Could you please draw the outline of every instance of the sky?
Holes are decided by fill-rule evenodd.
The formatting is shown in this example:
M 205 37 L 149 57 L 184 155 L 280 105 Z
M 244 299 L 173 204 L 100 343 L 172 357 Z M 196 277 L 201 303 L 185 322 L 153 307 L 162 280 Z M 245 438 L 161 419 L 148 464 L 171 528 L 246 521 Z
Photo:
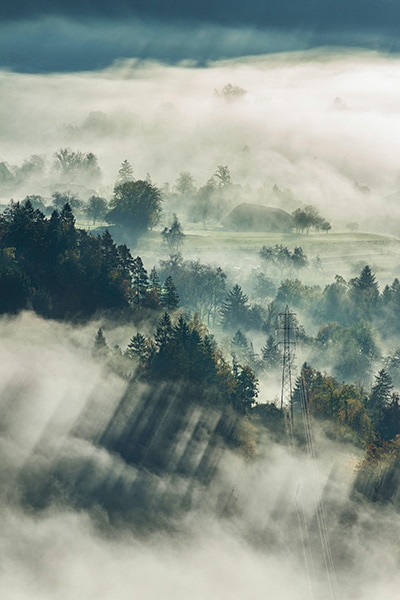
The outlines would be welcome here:
M 184 61 L 190 61 L 202 65 L 215 60 L 284 51 L 301 50 L 323 46 L 364 48 L 397 53 L 400 48 L 399 36 L 400 6 L 396 0 L 281 0 L 233 0 L 207 0 L 192 2 L 180 0 L 125 0 L 90 2 L 41 0 L 36 2 L 25 0 L 6 0 L 0 4 L 0 67 L 23 72 L 56 72 L 93 70 L 107 67 L 117 59 L 132 58 L 152 59 L 174 64 Z

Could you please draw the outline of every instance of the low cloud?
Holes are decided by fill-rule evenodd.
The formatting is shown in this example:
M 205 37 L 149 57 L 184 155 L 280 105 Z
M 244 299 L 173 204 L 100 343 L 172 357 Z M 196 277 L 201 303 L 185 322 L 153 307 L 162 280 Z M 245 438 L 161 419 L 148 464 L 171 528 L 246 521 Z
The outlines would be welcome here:
M 183 487 L 175 489 L 175 499 L 181 502 L 190 485 L 193 503 L 165 512 L 166 492 L 175 484 L 167 474 L 145 471 L 140 475 L 152 489 L 151 502 L 142 514 L 146 519 L 153 503 L 159 501 L 159 511 L 145 529 L 138 524 L 137 513 L 143 511 L 136 488 L 128 488 L 129 468 L 117 454 L 76 434 L 83 412 L 95 402 L 93 429 L 101 432 L 105 425 L 104 416 L 124 394 L 125 383 L 105 372 L 89 355 L 96 324 L 75 328 L 42 320 L 27 313 L 16 318 L 0 320 L 1 429 L 0 452 L 3 485 L 0 497 L 0 557 L 0 591 L 3 599 L 96 598 L 130 598 L 139 594 L 151 599 L 163 596 L 181 598 L 239 599 L 244 597 L 256 600 L 269 596 L 304 600 L 311 597 L 375 600 L 394 594 L 399 584 L 397 541 L 400 527 L 399 517 L 390 506 L 374 506 L 352 493 L 356 465 L 360 457 L 354 448 L 327 440 L 322 431 L 313 428 L 317 458 L 311 462 L 307 455 L 274 443 L 265 435 L 258 440 L 257 456 L 250 460 L 226 451 L 219 453 L 216 476 L 205 487 L 189 477 Z M 112 471 L 116 485 L 108 479 L 108 494 L 114 494 L 117 503 L 125 493 L 131 509 L 120 513 L 120 520 L 111 520 L 102 493 L 93 496 L 93 479 Z M 334 568 L 329 574 L 322 558 L 322 545 L 315 517 L 322 501 Z M 23 490 L 28 470 L 32 489 L 48 477 L 42 489 L 47 501 L 41 505 L 27 502 Z M 336 582 L 341 596 L 332 593 L 332 580 Z M 50 463 L 57 465 L 57 472 L 49 470 Z M 120 329 L 113 335 L 125 336 Z
M 110 68 L 88 73 L 26 75 L 3 71 L 0 76 L 2 94 L 1 119 L 2 151 L 0 159 L 16 165 L 32 153 L 46 153 L 50 162 L 53 153 L 62 145 L 97 154 L 103 174 L 103 193 L 110 194 L 122 161 L 126 158 L 132 163 L 135 177 L 144 178 L 149 172 L 156 184 L 174 183 L 181 171 L 192 171 L 197 186 L 203 185 L 221 163 L 229 165 L 233 182 L 259 190 L 259 200 L 270 203 L 272 186 L 291 189 L 297 206 L 303 203 L 316 204 L 331 221 L 340 218 L 361 220 L 365 228 L 371 215 L 378 211 L 382 222 L 393 212 L 395 197 L 385 199 L 398 190 L 399 120 L 398 64 L 395 58 L 372 52 L 321 49 L 317 51 L 280 53 L 272 55 L 214 62 L 202 68 L 184 64 L 174 66 L 136 59 L 118 61 Z M 216 94 L 229 82 L 244 88 L 247 93 L 237 101 L 228 102 Z M 24 193 L 43 193 L 37 187 Z

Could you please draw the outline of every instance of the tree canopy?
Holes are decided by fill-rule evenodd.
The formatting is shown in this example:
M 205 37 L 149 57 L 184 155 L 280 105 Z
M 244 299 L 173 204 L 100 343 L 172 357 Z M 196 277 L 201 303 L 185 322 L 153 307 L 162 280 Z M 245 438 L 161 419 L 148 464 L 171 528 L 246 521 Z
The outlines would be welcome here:
M 106 215 L 106 219 L 108 223 L 113 223 L 137 236 L 144 234 L 147 230 L 152 228 L 159 222 L 161 211 L 161 204 L 162 200 L 160 190 L 148 181 L 140 180 L 135 181 L 126 181 L 115 186 L 112 200 L 110 202 L 111 209 Z

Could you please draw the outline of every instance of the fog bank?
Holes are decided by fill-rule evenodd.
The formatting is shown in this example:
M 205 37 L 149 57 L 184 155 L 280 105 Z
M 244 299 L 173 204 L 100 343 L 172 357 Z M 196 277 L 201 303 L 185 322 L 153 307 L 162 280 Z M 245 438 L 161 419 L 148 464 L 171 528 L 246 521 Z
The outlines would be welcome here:
M 375 600 L 396 594 L 399 583 L 399 517 L 392 508 L 369 504 L 353 493 L 354 471 L 361 454 L 353 447 L 329 441 L 318 427 L 313 428 L 317 458 L 310 462 L 306 454 L 275 443 L 266 432 L 259 436 L 256 455 L 250 459 L 222 448 L 216 454 L 215 472 L 208 482 L 182 475 L 141 470 L 92 440 L 102 432 L 126 388 L 126 382 L 109 372 L 90 355 L 98 322 L 75 328 L 43 320 L 26 313 L 17 318 L 0 319 L 0 442 L 1 485 L 0 592 L 4 599 L 96 598 L 158 597 L 227 599 L 275 597 L 284 599 L 333 598 Z M 322 556 L 321 538 L 315 519 L 322 501 L 335 573 L 327 573 Z M 41 505 L 28 502 L 35 485 L 44 498 Z M 102 494 L 106 491 L 122 509 L 109 510 Z M 150 488 L 153 502 L 146 507 L 138 491 Z M 81 433 L 88 408 L 92 417 L 86 440 Z M 329 585 L 334 574 L 341 595 L 335 595 Z M 142 486 L 128 487 L 140 477 Z M 183 437 L 196 436 L 189 427 Z M 123 496 L 130 506 L 127 511 L 121 502 Z M 122 330 L 114 334 L 124 338 Z

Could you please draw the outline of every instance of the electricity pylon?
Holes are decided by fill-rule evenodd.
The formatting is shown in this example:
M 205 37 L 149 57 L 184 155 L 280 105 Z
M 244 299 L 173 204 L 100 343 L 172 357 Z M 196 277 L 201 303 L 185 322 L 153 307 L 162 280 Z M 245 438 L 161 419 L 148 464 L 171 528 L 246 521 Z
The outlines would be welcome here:
M 281 392 L 281 400 L 280 407 L 282 411 L 285 408 L 289 408 L 290 417 L 291 421 L 293 416 L 292 397 L 293 390 L 292 385 L 292 366 L 294 357 L 294 353 L 296 341 L 295 313 L 291 312 L 287 304 L 284 312 L 278 315 L 278 329 L 281 338 L 279 342 L 282 346 L 282 369 Z

